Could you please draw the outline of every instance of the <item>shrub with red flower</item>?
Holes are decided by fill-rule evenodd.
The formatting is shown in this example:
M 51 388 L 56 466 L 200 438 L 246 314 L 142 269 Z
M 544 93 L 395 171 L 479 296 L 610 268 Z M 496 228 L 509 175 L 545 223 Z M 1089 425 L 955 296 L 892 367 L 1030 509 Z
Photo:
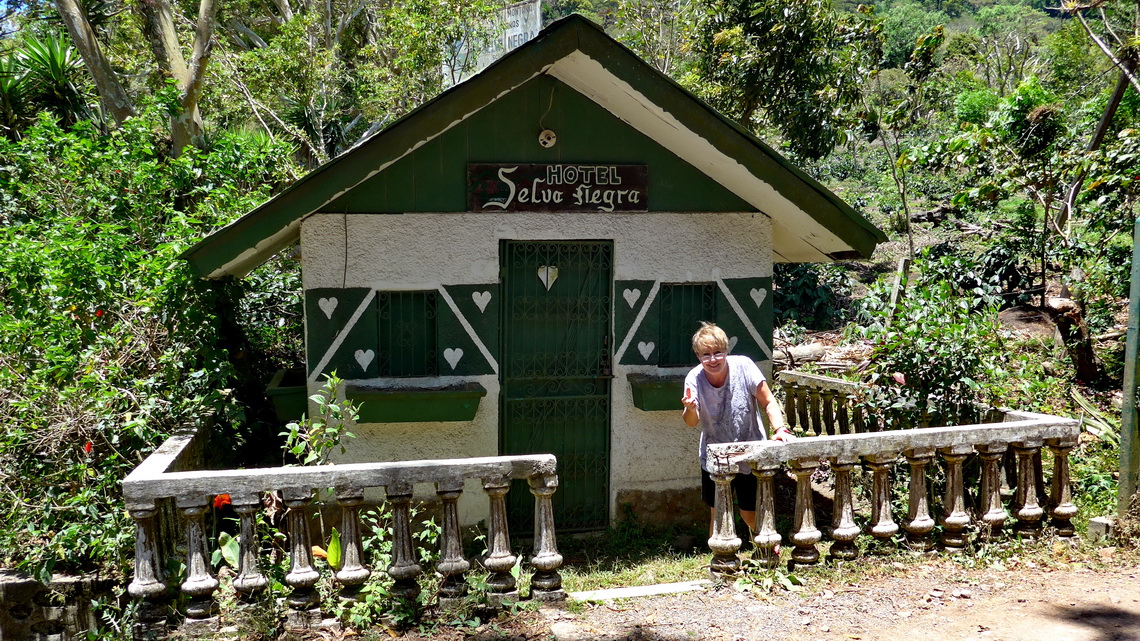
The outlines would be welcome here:
M 232 503 L 229 493 L 217 495 L 214 499 L 213 504 L 215 509 L 220 509 L 227 505 L 231 505 Z

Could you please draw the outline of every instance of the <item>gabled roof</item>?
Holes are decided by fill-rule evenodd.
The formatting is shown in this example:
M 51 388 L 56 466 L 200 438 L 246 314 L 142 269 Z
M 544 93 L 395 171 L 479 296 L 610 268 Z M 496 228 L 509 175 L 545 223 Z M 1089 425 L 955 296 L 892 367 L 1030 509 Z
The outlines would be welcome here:
M 553 22 L 534 38 L 468 80 L 453 87 L 398 120 L 358 146 L 309 173 L 281 193 L 199 242 L 181 256 L 203 277 L 243 276 L 298 239 L 301 221 L 469 117 L 542 73 L 556 78 L 650 138 L 771 218 L 773 225 L 773 256 L 776 261 L 813 262 L 870 256 L 877 242 L 886 241 L 885 235 L 838 197 L 740 126 L 719 113 L 646 63 L 587 19 L 574 15 Z

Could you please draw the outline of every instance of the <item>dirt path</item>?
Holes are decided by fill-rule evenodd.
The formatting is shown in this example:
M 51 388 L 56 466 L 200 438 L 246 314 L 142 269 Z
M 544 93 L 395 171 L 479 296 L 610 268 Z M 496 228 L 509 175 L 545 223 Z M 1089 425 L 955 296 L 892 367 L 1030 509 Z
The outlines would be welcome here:
M 726 586 L 701 592 L 544 609 L 518 637 L 564 641 L 664 641 L 685 640 L 730 641 L 758 639 L 916 641 L 920 639 L 998 641 L 1099 641 L 1140 639 L 1140 562 L 1134 560 L 1095 570 L 1076 562 L 1051 568 L 1037 567 L 1031 562 L 1008 571 L 1000 563 L 983 570 L 965 569 L 951 561 L 936 560 L 899 570 L 896 575 L 879 577 L 832 589 L 812 589 L 810 583 L 804 592 L 767 595 L 740 592 Z

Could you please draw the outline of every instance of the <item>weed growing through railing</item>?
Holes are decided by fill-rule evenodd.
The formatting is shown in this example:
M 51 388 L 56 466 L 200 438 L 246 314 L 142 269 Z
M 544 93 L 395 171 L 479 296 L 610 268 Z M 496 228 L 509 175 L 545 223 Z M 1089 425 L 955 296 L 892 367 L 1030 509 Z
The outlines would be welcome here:
M 781 567 L 767 568 L 752 559 L 743 559 L 740 574 L 736 579 L 733 586 L 737 591 L 765 594 L 778 590 L 799 591 L 803 589 L 804 581 L 794 573 Z
M 342 440 L 346 438 L 356 437 L 347 428 L 358 419 L 358 408 L 350 401 L 339 399 L 338 395 L 343 381 L 334 372 L 326 376 L 326 381 L 321 390 L 310 398 L 318 407 L 314 417 L 302 417 L 301 421 L 289 423 L 280 435 L 285 437 L 285 452 L 295 457 L 303 465 L 326 465 L 334 451 L 338 450 L 343 454 L 346 450 Z

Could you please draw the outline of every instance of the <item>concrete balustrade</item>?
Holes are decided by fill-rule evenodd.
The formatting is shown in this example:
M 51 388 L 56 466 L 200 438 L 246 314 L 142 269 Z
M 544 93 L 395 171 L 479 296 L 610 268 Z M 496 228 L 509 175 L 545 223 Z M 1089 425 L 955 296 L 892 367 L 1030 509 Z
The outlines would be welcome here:
M 775 564 L 772 552 L 781 539 L 774 526 L 773 478 L 784 464 L 796 483 L 796 500 L 788 539 L 794 546 L 791 559 L 798 564 L 818 563 L 821 532 L 816 528 L 810 479 L 820 461 L 827 461 L 834 475 L 834 495 L 829 558 L 850 559 L 857 555 L 856 538 L 861 533 L 853 518 L 852 469 L 861 462 L 871 471 L 872 483 L 869 534 L 889 546 L 900 528 L 892 514 L 891 473 L 902 454 L 910 470 L 906 515 L 899 515 L 908 546 L 919 551 L 931 550 L 935 520 L 930 513 L 926 469 L 940 460 L 947 478 L 938 523 L 943 527 L 938 541 L 944 551 L 963 550 L 977 525 L 981 536 L 996 537 L 1011 514 L 1017 522 L 1013 530 L 1021 536 L 1039 536 L 1047 514 L 1058 536 L 1072 536 L 1071 520 L 1077 511 L 1071 500 L 1068 457 L 1081 431 L 1077 420 L 1024 412 L 988 410 L 982 414 L 1001 421 L 983 424 L 871 432 L 850 431 L 831 435 L 832 425 L 841 432 L 837 411 L 831 424 L 825 415 L 828 403 L 822 402 L 818 435 L 789 442 L 763 441 L 709 445 L 710 474 L 718 486 L 710 547 L 713 551 L 712 570 L 729 575 L 739 568 L 739 539 L 735 537 L 728 483 L 740 462 L 748 463 L 758 479 L 757 524 L 754 559 L 768 568 Z M 1002 505 L 1000 460 L 1008 447 L 1017 454 L 1017 487 L 1009 509 Z M 970 510 L 963 471 L 966 461 L 975 456 L 981 458 L 981 481 L 977 508 Z M 1053 472 L 1049 496 L 1045 496 L 1040 452 L 1045 445 L 1053 452 Z M 811 392 L 805 389 L 796 393 L 809 399 L 789 402 L 789 413 L 812 407 Z M 796 384 L 806 387 L 804 375 L 799 375 Z M 815 425 L 801 416 L 801 424 Z
M 535 502 L 532 598 L 547 601 L 564 598 L 559 571 L 563 560 L 557 549 L 551 497 L 558 487 L 555 456 L 537 455 L 236 470 L 192 470 L 197 433 L 185 431 L 169 439 L 125 479 L 123 489 L 128 512 L 136 524 L 135 572 L 128 593 L 140 602 L 140 619 L 136 624 L 136 637 L 154 637 L 167 622 L 171 594 L 161 572 L 166 560 L 156 531 L 161 505 L 172 502 L 182 519 L 185 541 L 187 574 L 179 588 L 188 598 L 187 621 L 209 621 L 219 611 L 215 594 L 219 585 L 209 562 L 213 542 L 206 536 L 205 517 L 217 495 L 228 495 L 239 520 L 239 556 L 233 586 L 240 595 L 251 596 L 264 589 L 268 582 L 261 569 L 255 523 L 263 494 L 280 490 L 287 508 L 289 570 L 284 582 L 293 588 L 287 599 L 289 627 L 311 627 L 321 621 L 317 588 L 321 575 L 314 565 L 307 511 L 318 494 L 332 488 L 342 515 L 339 525 L 343 563 L 334 576 L 343 597 L 352 599 L 373 572 L 365 566 L 360 519 L 366 489 L 383 488 L 392 516 L 392 563 L 386 570 L 395 582 L 392 593 L 408 598 L 416 597 L 423 568 L 416 561 L 410 518 L 413 489 L 416 484 L 433 484 L 442 504 L 440 558 L 434 570 L 443 576 L 439 592 L 441 605 L 459 605 L 465 593 L 470 562 L 463 557 L 457 503 L 467 479 L 480 479 L 489 499 L 489 554 L 481 562 L 490 573 L 491 603 L 500 606 L 520 599 L 512 571 L 518 557 L 511 552 L 505 501 L 512 479 L 526 480 Z

